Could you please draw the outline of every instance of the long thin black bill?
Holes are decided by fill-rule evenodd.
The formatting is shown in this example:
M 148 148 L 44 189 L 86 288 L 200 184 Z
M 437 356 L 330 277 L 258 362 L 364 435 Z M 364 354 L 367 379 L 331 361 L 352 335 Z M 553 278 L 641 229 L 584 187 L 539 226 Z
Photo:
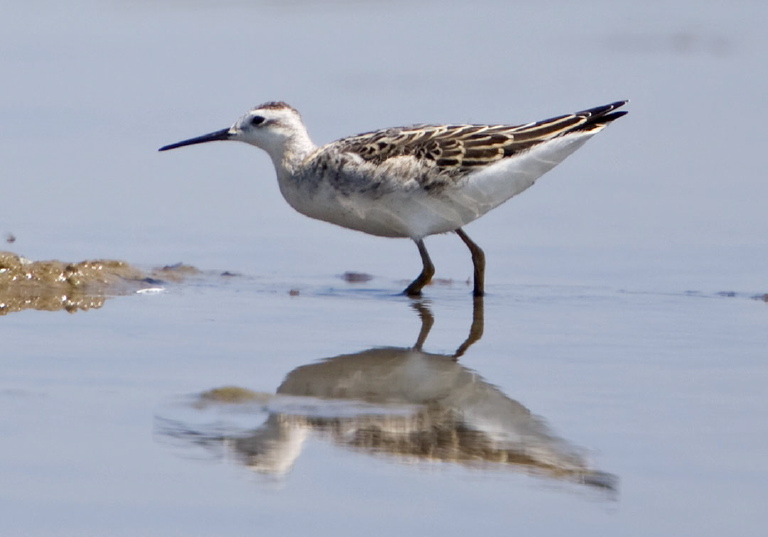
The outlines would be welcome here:
M 230 139 L 229 129 L 225 129 L 207 134 L 168 145 L 161 147 L 158 151 L 164 151 L 181 147 L 215 141 L 222 141 Z

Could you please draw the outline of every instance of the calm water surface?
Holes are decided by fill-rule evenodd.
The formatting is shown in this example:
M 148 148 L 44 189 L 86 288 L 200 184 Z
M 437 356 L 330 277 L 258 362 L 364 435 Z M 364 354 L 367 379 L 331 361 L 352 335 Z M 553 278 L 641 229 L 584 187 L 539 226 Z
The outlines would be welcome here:
M 764 535 L 767 518 L 768 304 L 752 297 L 768 292 L 768 192 L 763 163 L 768 9 L 758 2 L 682 2 L 669 6 L 554 2 L 532 5 L 491 2 L 469 5 L 374 3 L 111 2 L 9 4 L 0 22 L 2 53 L 0 238 L 16 237 L 3 248 L 37 259 L 121 258 L 144 267 L 182 261 L 204 269 L 204 274 L 153 293 L 109 299 L 101 308 L 73 314 L 27 310 L 0 317 L 0 534 L 7 536 L 159 535 L 384 535 L 498 533 L 598 535 Z M 280 98 L 300 109 L 317 143 L 374 128 L 420 122 L 526 122 L 630 97 L 629 115 L 605 131 L 527 192 L 466 229 L 488 254 L 487 297 L 480 308 L 469 295 L 470 256 L 455 235 L 428 239 L 441 283 L 417 303 L 396 294 L 420 270 L 417 252 L 409 242 L 372 238 L 297 216 L 280 198 L 268 157 L 244 145 L 220 144 L 157 155 L 160 145 L 225 127 L 249 106 Z M 225 405 L 200 402 L 200 394 L 226 385 L 253 391 L 255 399 Z M 351 270 L 374 275 L 367 283 L 348 283 L 337 276 Z

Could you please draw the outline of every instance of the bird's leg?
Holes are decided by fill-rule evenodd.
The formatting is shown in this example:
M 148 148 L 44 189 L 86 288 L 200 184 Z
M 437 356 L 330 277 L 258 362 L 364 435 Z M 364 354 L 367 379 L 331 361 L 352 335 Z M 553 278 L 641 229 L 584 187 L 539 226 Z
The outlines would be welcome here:
M 422 326 L 416 342 L 413 349 L 417 351 L 421 351 L 423 346 L 434 323 L 434 317 L 429 308 L 425 305 L 423 301 L 412 301 L 412 306 L 417 312 L 421 320 Z
M 469 334 L 467 338 L 457 350 L 453 356 L 454 360 L 458 360 L 466 352 L 469 347 L 481 339 L 484 331 L 484 311 L 483 296 L 477 296 L 473 298 L 473 318 Z
M 464 231 L 460 228 L 454 230 L 470 250 L 474 268 L 474 287 L 473 292 L 474 296 L 479 297 L 484 295 L 484 283 L 485 261 L 485 255 L 482 249 L 468 237 Z
M 435 273 L 435 269 L 424 244 L 423 239 L 419 239 L 414 241 L 418 248 L 423 264 L 423 269 L 419 276 L 404 290 L 404 294 L 410 296 L 420 296 L 422 288 L 429 283 Z

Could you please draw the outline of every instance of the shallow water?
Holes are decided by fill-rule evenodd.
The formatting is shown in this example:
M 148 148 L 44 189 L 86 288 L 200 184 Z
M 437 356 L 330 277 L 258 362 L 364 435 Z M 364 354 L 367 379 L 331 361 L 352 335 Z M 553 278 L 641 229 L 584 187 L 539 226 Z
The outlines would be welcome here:
M 682 2 L 669 6 L 554 2 L 532 5 L 489 2 L 466 7 L 429 3 L 168 3 L 80 2 L 6 6 L 2 19 L 0 67 L 7 75 L 1 107 L 0 237 L 16 239 L 2 247 L 34 259 L 123 259 L 144 268 L 184 261 L 204 272 L 151 293 L 110 298 L 97 308 L 73 313 L 24 310 L 0 317 L 0 512 L 2 536 L 313 534 L 327 535 L 507 532 L 534 534 L 695 535 L 763 535 L 768 488 L 767 303 L 756 298 L 768 292 L 768 189 L 761 157 L 765 110 L 768 8 L 757 2 Z M 281 201 L 268 157 L 248 147 L 221 143 L 157 155 L 159 146 L 227 126 L 250 105 L 283 98 L 301 111 L 317 143 L 379 127 L 420 122 L 525 122 L 630 97 L 629 113 L 519 197 L 466 228 L 489 257 L 481 335 L 467 280 L 471 273 L 469 255 L 454 235 L 427 240 L 441 279 L 419 303 L 397 295 L 420 266 L 412 243 L 364 236 L 300 217 Z M 232 385 L 258 394 L 254 402 L 200 405 L 200 393 Z M 373 275 L 369 281 L 351 282 L 341 277 L 347 271 Z

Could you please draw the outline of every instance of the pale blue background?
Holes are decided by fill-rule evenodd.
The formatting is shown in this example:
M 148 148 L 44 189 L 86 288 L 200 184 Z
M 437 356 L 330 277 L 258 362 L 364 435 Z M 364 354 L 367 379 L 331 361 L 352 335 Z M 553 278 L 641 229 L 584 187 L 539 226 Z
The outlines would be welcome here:
M 34 259 L 120 258 L 144 266 L 184 261 L 206 270 L 240 272 L 245 276 L 226 283 L 211 275 L 156 295 L 114 299 L 98 310 L 73 314 L 25 311 L 0 318 L 0 532 L 3 536 L 164 535 L 337 535 L 490 534 L 676 536 L 763 535 L 766 527 L 768 305 L 750 298 L 768 291 L 768 187 L 764 160 L 768 51 L 768 7 L 759 2 L 418 2 L 74 2 L 4 3 L 0 20 L 0 234 L 18 238 L 6 247 Z M 345 450 L 312 438 L 292 472 L 280 481 L 264 481 L 237 464 L 173 450 L 154 434 L 154 418 L 172 398 L 229 383 L 272 392 L 291 369 L 315 360 L 381 345 L 411 346 L 420 325 L 406 298 L 393 296 L 419 269 L 418 253 L 409 242 L 374 238 L 303 218 L 281 200 L 268 157 L 242 144 L 214 144 L 159 154 L 158 146 L 226 127 L 253 104 L 284 99 L 301 111 L 316 143 L 385 126 L 426 122 L 527 122 L 625 98 L 629 113 L 528 191 L 466 229 L 488 255 L 485 336 L 461 361 L 547 421 L 560 436 L 590 451 L 597 467 L 620 477 L 620 494 L 612 501 L 574 486 L 502 470 L 475 471 L 447 464 L 409 465 Z M 428 239 L 439 276 L 457 283 L 426 290 L 437 321 L 427 349 L 449 353 L 464 339 L 471 319 L 468 252 L 455 236 Z M 377 279 L 359 288 L 334 277 L 349 270 L 372 273 Z

